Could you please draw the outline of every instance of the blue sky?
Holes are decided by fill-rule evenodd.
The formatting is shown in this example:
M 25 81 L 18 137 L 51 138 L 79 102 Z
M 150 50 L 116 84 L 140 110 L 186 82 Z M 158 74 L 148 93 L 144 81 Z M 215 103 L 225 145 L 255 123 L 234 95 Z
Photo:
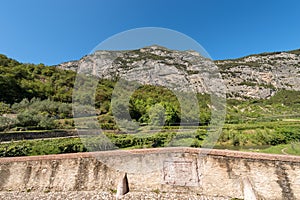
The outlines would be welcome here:
M 44 63 L 48 65 L 53 65 L 65 61 L 79 59 L 88 53 L 101 42 L 115 34 L 134 28 L 147 27 L 161 27 L 175 30 L 187 35 L 195 40 L 203 46 L 213 59 L 222 59 L 239 57 L 254 53 L 296 49 L 300 48 L 300 1 L 296 0 L 279 1 L 275 0 L 190 0 L 179 1 L 172 0 L 42 0 L 0 0 L 0 53 L 27 63 Z

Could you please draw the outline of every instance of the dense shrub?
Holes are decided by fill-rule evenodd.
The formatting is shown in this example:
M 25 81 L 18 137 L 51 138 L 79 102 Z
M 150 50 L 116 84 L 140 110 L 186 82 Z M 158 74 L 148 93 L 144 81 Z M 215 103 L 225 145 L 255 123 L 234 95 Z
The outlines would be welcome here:
M 8 130 L 15 127 L 16 125 L 16 120 L 14 119 L 9 118 L 0 116 L 0 131 Z

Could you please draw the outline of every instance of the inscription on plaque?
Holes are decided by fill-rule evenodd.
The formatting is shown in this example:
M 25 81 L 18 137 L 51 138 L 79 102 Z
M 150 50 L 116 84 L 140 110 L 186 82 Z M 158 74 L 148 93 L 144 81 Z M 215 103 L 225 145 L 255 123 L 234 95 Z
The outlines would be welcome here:
M 197 186 L 199 182 L 198 177 L 198 175 L 195 162 L 191 161 L 165 161 L 164 164 L 163 168 L 163 172 L 164 178 L 163 176 L 164 182 L 165 184 L 183 186 Z

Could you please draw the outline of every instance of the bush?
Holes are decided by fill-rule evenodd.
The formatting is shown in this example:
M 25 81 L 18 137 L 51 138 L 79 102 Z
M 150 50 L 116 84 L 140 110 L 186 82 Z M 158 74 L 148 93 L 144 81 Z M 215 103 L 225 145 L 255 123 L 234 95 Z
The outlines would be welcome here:
M 25 156 L 29 155 L 32 151 L 32 150 L 31 146 L 27 143 L 23 142 L 21 142 L 17 144 L 14 143 L 10 144 L 6 144 L 5 146 L 1 146 L 0 149 L 0 157 L 8 157 L 21 156 Z
M 111 123 L 102 123 L 101 125 L 101 129 L 106 130 L 113 130 L 115 127 L 115 125 Z
M 33 127 L 30 129 L 53 129 L 57 127 L 57 126 L 53 118 L 49 117 L 48 115 L 39 113 L 35 110 L 25 110 L 25 111 L 17 115 L 18 125 L 18 126 L 25 127 Z
M 0 144 L 0 157 L 26 156 L 37 155 L 57 154 L 62 153 L 68 153 L 85 152 L 88 150 L 87 149 L 83 144 L 79 138 L 67 138 L 65 139 L 59 139 L 39 140 L 35 140 L 23 141 Z
M 60 151 L 60 153 L 72 153 L 81 152 L 85 152 L 87 151 L 86 147 L 82 144 L 78 144 L 71 143 L 67 144 L 64 144 L 66 145 L 60 146 L 58 147 Z
M 32 126 L 37 126 L 39 124 L 40 120 L 38 116 L 38 113 L 36 111 L 32 110 L 25 110 L 25 111 L 17 115 L 18 125 L 21 126 L 25 127 Z
M 44 100 L 41 100 L 37 98 L 33 98 L 29 101 L 28 99 L 24 99 L 19 103 L 17 103 L 13 104 L 12 108 L 14 112 L 21 113 L 27 110 L 33 110 L 38 113 L 41 113 L 46 114 L 52 117 L 59 118 L 67 118 L 72 117 L 72 105 L 67 103 L 58 102 L 52 101 L 48 99 Z
M 0 131 L 3 131 L 8 129 L 8 130 L 16 126 L 16 120 L 0 116 Z
M 40 116 L 40 120 L 37 126 L 40 129 L 50 130 L 51 129 L 55 129 L 57 126 L 53 118 L 52 118 L 45 116 Z
M 9 104 L 3 103 L 5 102 L 0 102 L 0 115 L 6 114 L 7 113 L 11 113 L 12 111 Z

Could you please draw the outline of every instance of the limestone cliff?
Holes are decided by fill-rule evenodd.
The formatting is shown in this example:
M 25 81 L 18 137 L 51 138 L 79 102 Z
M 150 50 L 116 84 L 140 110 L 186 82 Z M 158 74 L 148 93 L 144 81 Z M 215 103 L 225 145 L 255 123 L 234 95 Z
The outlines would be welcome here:
M 192 51 L 182 51 L 172 50 L 158 46 L 149 46 L 137 50 L 119 51 L 98 51 L 77 61 L 66 62 L 56 66 L 63 69 L 85 72 L 91 71 L 100 78 L 113 79 L 120 77 L 126 76 L 127 79 L 137 81 L 143 84 L 161 85 L 170 88 L 174 88 L 182 90 L 193 90 L 202 93 L 209 93 L 212 91 L 222 90 L 226 88 L 219 87 L 224 83 L 227 89 L 227 94 L 228 98 L 245 99 L 251 98 L 258 99 L 267 98 L 273 95 L 280 89 L 296 90 L 300 90 L 300 50 L 284 52 L 267 53 L 252 55 L 237 59 L 213 61 L 207 58 L 202 57 L 198 52 Z

